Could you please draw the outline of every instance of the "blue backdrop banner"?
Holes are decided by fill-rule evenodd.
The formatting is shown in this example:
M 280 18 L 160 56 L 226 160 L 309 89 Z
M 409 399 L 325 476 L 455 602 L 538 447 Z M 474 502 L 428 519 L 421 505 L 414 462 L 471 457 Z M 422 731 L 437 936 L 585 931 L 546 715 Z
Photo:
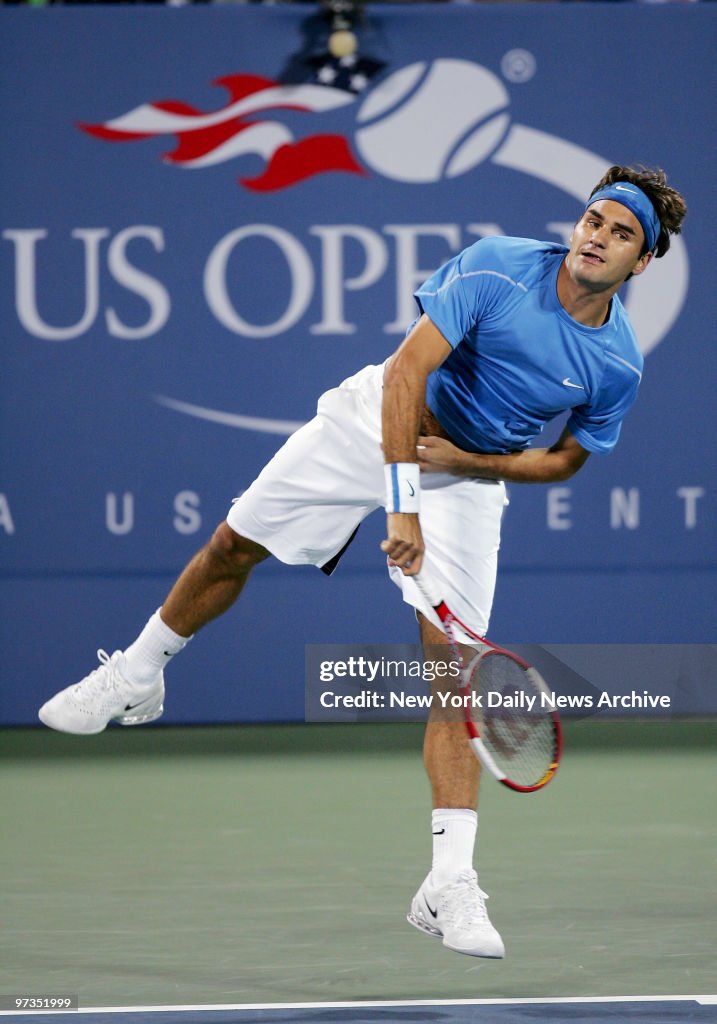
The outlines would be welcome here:
M 436 266 L 479 237 L 502 233 L 565 241 L 591 188 L 613 162 L 662 165 L 690 204 L 684 235 L 623 293 L 647 361 L 640 395 L 614 454 L 595 457 L 565 485 L 511 488 L 492 631 L 497 640 L 544 644 L 710 644 L 715 636 L 715 303 L 710 268 L 715 239 L 713 98 L 716 90 L 714 5 L 512 5 L 368 6 L 355 55 L 329 58 L 326 23 L 304 5 L 0 9 L 0 101 L 3 106 L 0 303 L 2 307 L 2 450 L 0 469 L 1 722 L 31 723 L 42 700 L 93 667 L 96 647 L 120 648 L 133 639 L 178 572 L 288 434 L 312 416 L 318 394 L 364 365 L 387 358 L 416 314 L 411 292 Z M 382 515 L 366 522 L 335 577 L 267 562 L 257 572 L 246 601 L 202 634 L 172 666 L 167 721 L 301 719 L 305 643 L 411 643 L 416 623 L 387 579 L 380 549 Z M 717 710 L 715 693 L 707 688 L 692 710 Z

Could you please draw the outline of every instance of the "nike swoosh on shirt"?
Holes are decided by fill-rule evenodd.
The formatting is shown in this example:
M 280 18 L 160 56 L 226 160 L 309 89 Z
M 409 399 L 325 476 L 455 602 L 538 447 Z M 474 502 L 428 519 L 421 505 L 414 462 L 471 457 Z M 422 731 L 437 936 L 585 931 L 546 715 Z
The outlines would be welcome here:
M 562 383 L 564 386 L 581 389 L 585 390 L 582 385 L 574 383 L 570 381 L 569 376 L 563 379 Z

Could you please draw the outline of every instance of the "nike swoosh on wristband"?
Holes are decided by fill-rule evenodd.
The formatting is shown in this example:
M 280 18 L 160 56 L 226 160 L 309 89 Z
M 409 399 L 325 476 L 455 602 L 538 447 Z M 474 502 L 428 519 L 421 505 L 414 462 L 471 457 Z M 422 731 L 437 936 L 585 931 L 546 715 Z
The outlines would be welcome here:
M 410 490 L 410 496 L 415 496 L 415 490 L 412 484 L 408 481 L 407 480 L 407 484 Z
M 565 386 L 584 390 L 584 386 L 574 383 L 570 381 L 569 377 L 563 378 L 562 384 Z
M 431 833 L 434 835 L 441 835 L 445 833 L 445 828 L 444 828 L 439 831 L 435 831 Z

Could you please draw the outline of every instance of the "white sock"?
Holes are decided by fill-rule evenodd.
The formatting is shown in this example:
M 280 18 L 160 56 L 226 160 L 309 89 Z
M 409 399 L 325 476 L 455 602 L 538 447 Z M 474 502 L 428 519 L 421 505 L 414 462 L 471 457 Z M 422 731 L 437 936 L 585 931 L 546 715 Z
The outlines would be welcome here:
M 476 811 L 465 808 L 448 808 L 446 809 L 434 809 L 432 813 L 433 857 L 431 874 L 433 883 L 437 888 L 456 879 L 461 873 L 473 869 L 473 854 L 476 837 L 478 820 Z
M 191 638 L 181 637 L 163 622 L 158 609 L 150 618 L 139 636 L 124 652 L 124 659 L 121 670 L 127 680 L 137 685 L 148 685 L 154 682 L 158 674 L 162 670 L 172 657 L 184 648 Z

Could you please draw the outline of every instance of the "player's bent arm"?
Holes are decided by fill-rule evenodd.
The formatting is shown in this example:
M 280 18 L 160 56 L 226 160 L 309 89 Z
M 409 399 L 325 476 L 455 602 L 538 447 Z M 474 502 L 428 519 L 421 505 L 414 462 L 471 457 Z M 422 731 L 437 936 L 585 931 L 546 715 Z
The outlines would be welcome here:
M 551 448 L 536 448 L 508 454 L 472 453 L 466 452 L 439 438 L 419 438 L 418 458 L 422 471 L 448 472 L 461 476 L 506 480 L 518 483 L 550 483 L 563 481 L 571 477 L 584 465 L 590 454 L 574 437 L 566 427 L 557 442 Z
M 442 364 L 451 352 L 451 346 L 430 319 L 424 314 L 419 319 L 387 364 L 384 379 L 382 411 L 382 440 L 385 463 L 417 462 L 416 445 L 425 402 L 426 382 L 429 375 Z

